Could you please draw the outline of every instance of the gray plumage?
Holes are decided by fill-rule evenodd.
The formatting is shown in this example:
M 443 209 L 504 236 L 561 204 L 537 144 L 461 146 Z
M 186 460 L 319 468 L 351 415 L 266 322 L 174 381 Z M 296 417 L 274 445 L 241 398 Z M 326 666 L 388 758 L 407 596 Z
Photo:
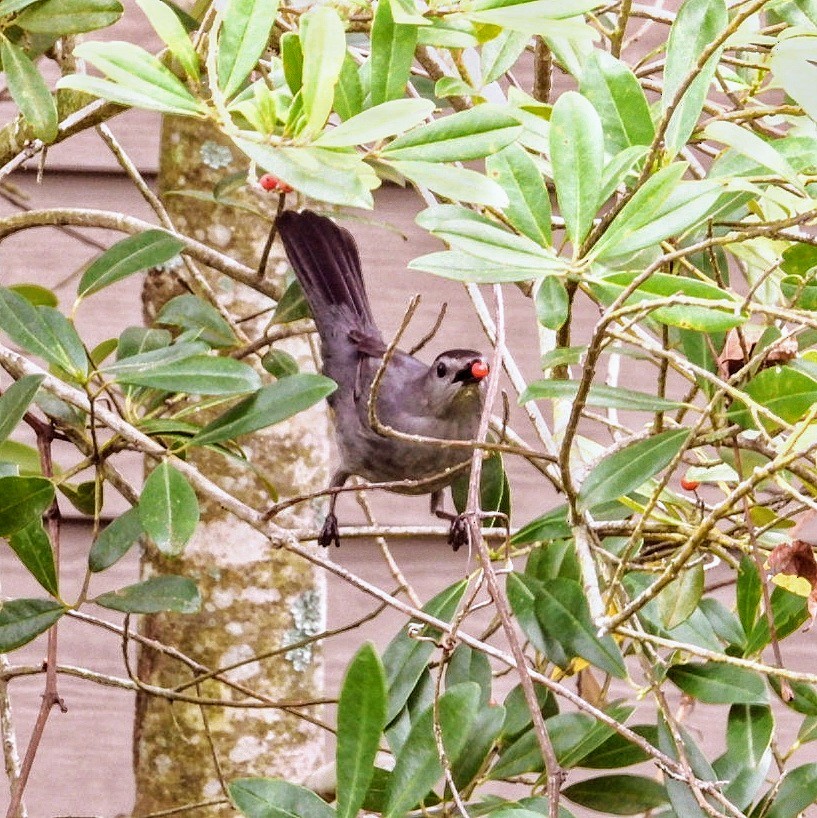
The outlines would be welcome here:
M 341 485 L 351 473 L 373 482 L 421 480 L 438 474 L 440 478 L 419 487 L 400 487 L 392 490 L 408 494 L 434 493 L 432 504 L 439 505 L 439 493 L 456 475 L 440 474 L 471 459 L 469 449 L 403 440 L 374 432 L 368 421 L 368 402 L 372 383 L 387 347 L 373 317 L 363 281 L 358 251 L 353 236 L 330 219 L 308 211 L 285 211 L 277 221 L 284 247 L 312 312 L 321 341 L 324 373 L 339 385 L 330 400 L 342 464 L 332 484 Z M 441 353 L 430 366 L 399 349 L 389 361 L 377 393 L 377 418 L 384 424 L 402 432 L 445 440 L 470 440 L 476 435 L 483 402 L 480 382 L 487 369 L 483 355 L 473 350 L 457 349 Z M 323 531 L 322 544 L 337 540 L 336 532 Z M 335 523 L 331 512 L 326 525 Z

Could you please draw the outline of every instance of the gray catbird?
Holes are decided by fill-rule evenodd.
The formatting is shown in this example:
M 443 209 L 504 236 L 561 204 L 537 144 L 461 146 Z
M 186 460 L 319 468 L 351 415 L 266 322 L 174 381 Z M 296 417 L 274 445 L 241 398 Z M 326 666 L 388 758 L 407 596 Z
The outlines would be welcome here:
M 342 486 L 350 475 L 357 475 L 371 482 L 424 481 L 421 485 L 392 488 L 403 494 L 432 493 L 431 510 L 442 518 L 454 518 L 441 511 L 442 493 L 471 457 L 468 448 L 410 441 L 374 431 L 369 422 L 369 398 L 372 384 L 387 348 L 373 317 L 364 285 L 357 246 L 352 235 L 329 219 L 307 210 L 282 212 L 276 223 L 287 254 L 311 310 L 321 341 L 324 373 L 339 385 L 330 399 L 342 465 L 332 479 L 332 487 Z M 400 432 L 446 440 L 471 440 L 476 433 L 483 404 L 481 381 L 489 373 L 485 357 L 474 350 L 456 349 L 440 353 L 430 366 L 398 349 L 390 359 L 376 393 L 376 416 L 379 422 Z M 318 540 L 321 545 L 339 544 L 334 493 L 329 512 Z M 461 539 L 452 525 L 451 543 L 457 548 Z

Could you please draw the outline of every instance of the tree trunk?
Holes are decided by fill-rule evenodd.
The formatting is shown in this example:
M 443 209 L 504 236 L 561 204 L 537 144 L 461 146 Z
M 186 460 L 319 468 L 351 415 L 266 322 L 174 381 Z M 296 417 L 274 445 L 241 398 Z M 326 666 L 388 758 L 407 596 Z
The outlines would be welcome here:
M 325 619 L 323 578 L 308 564 L 284 550 L 273 549 L 263 537 L 204 501 L 200 526 L 180 559 L 168 560 L 148 549 L 143 559 L 143 574 L 179 573 L 196 579 L 204 601 L 200 614 L 145 616 L 141 628 L 143 635 L 177 648 L 200 663 L 214 669 L 245 662 L 227 673 L 228 678 L 277 701 L 311 701 L 322 693 L 322 659 L 314 647 L 295 650 L 257 661 L 253 658 L 322 631 Z M 141 692 L 137 702 L 134 748 L 137 794 L 135 814 L 224 798 L 221 782 L 236 777 L 267 775 L 300 781 L 321 762 L 323 730 L 283 709 L 208 707 L 169 701 Z M 193 119 L 166 119 L 163 127 L 159 187 L 176 228 L 250 265 L 257 265 L 271 223 L 241 210 L 167 192 L 180 190 L 212 192 L 215 182 L 247 167 L 246 160 L 219 134 Z M 326 486 L 328 417 L 325 406 L 321 406 L 241 440 L 248 457 L 284 497 Z M 196 450 L 192 458 L 200 469 L 248 504 L 262 509 L 273 501 L 258 474 L 210 450 Z M 139 676 L 143 683 L 171 687 L 190 681 L 194 674 L 178 661 L 154 650 L 141 648 L 138 661 Z M 240 319 L 270 308 L 269 300 L 208 270 L 209 282 L 230 314 Z M 148 322 L 168 299 L 183 291 L 173 269 L 151 273 L 142 296 Z M 247 697 L 219 683 L 208 681 L 185 689 L 186 694 L 236 701 Z M 280 343 L 306 370 L 314 367 L 312 348 L 304 336 Z M 281 525 L 315 526 L 314 508 L 304 507 L 275 518 Z M 231 195 L 273 213 L 278 197 L 251 191 Z M 251 339 L 268 323 L 270 312 L 239 325 Z M 280 249 L 274 248 L 266 274 L 280 276 L 285 268 Z M 225 815 L 224 807 L 213 806 L 196 812 L 204 816 Z M 320 715 L 317 706 L 301 710 L 313 717 Z

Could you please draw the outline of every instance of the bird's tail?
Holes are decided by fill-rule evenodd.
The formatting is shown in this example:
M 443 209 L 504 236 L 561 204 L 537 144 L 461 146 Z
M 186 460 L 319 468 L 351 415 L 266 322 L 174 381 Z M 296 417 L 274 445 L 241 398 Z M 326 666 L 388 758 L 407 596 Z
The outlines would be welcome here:
M 322 338 L 327 339 L 336 333 L 338 320 L 350 321 L 354 328 L 365 335 L 379 335 L 364 286 L 357 246 L 351 233 L 335 224 L 331 219 L 306 210 L 301 212 L 285 211 L 278 217 L 277 226 L 289 260 L 300 283 Z

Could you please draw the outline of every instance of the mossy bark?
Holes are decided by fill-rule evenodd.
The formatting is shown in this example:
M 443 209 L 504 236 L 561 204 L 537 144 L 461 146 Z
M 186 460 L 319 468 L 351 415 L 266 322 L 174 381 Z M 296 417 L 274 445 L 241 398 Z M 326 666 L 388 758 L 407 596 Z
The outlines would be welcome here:
M 243 663 L 228 673 L 230 678 L 278 701 L 312 700 L 322 692 L 322 661 L 316 649 L 291 651 L 260 661 L 253 658 L 321 631 L 325 617 L 322 578 L 304 561 L 283 550 L 273 549 L 264 538 L 229 516 L 219 507 L 203 502 L 201 524 L 182 557 L 169 561 L 148 550 L 143 561 L 144 576 L 170 572 L 194 577 L 204 598 L 201 613 L 192 616 L 162 615 L 144 618 L 140 629 L 148 637 L 173 646 L 211 669 Z M 215 756 L 223 779 L 270 774 L 299 782 L 321 762 L 322 730 L 285 710 L 209 707 L 204 715 L 198 705 L 173 703 L 145 693 L 138 696 L 134 745 L 137 796 L 135 814 L 144 814 L 185 804 L 206 802 L 223 797 Z M 271 223 L 240 210 L 184 196 L 168 195 L 169 191 L 209 191 L 222 178 L 246 168 L 246 160 L 226 140 L 207 126 L 190 119 L 165 119 L 161 143 L 160 190 L 176 227 L 251 265 L 257 265 Z M 315 490 L 328 482 L 328 419 L 325 407 L 320 406 L 240 441 L 257 471 L 238 465 L 207 449 L 190 454 L 200 469 L 248 504 L 261 508 L 272 502 L 261 472 L 283 496 Z M 181 663 L 157 651 L 142 648 L 138 662 L 139 679 L 148 684 L 172 687 L 191 681 L 192 675 Z M 222 304 L 238 319 L 270 308 L 270 301 L 222 276 L 210 275 L 210 282 Z M 146 319 L 150 320 L 166 300 L 182 291 L 172 269 L 150 273 L 143 296 Z M 210 698 L 238 700 L 245 696 L 210 680 L 185 692 Z M 287 340 L 283 346 L 307 370 L 314 366 L 310 344 L 301 338 Z M 302 507 L 275 518 L 281 525 L 314 526 L 316 510 Z M 241 194 L 273 212 L 277 197 L 250 191 Z M 240 324 L 250 338 L 269 321 L 269 313 Z M 273 250 L 267 274 L 280 275 L 285 267 L 279 250 Z M 215 806 L 197 810 L 197 817 L 233 814 L 229 808 Z M 303 711 L 318 717 L 314 706 Z

